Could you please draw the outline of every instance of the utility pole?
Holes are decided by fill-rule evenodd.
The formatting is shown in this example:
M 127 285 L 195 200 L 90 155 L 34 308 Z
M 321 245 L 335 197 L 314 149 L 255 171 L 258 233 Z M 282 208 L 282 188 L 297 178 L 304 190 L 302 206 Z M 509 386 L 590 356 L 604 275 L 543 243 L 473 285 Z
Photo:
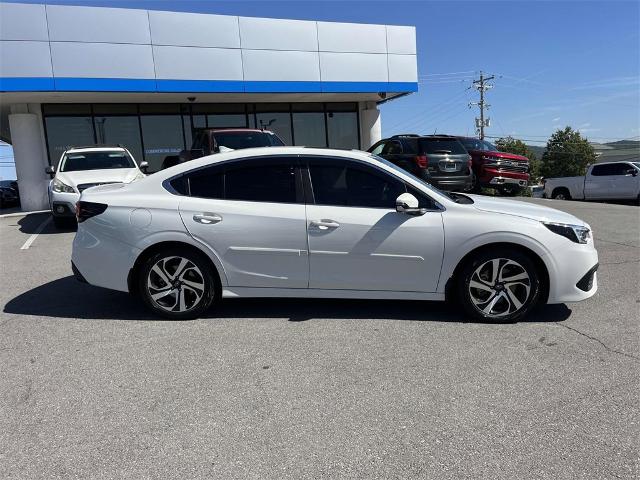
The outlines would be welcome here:
M 485 119 L 484 110 L 486 107 L 487 109 L 491 106 L 485 102 L 484 95 L 486 91 L 493 87 L 493 85 L 485 83 L 495 78 L 494 74 L 488 77 L 485 76 L 481 70 L 479 79 L 473 81 L 472 86 L 480 92 L 480 101 L 469 103 L 469 107 L 478 106 L 480 111 L 480 118 L 476 117 L 476 133 L 478 133 L 481 140 L 484 140 L 484 128 L 490 126 L 490 118 Z

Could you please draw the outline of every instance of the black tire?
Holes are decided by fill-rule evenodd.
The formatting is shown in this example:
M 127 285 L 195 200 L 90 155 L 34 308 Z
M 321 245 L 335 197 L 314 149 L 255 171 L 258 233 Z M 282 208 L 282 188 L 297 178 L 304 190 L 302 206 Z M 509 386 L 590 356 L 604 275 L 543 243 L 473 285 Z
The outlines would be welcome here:
M 139 294 L 146 306 L 157 315 L 169 319 L 178 320 L 195 319 L 207 311 L 215 300 L 220 298 L 220 282 L 217 274 L 204 254 L 188 248 L 171 247 L 157 252 L 146 259 L 139 269 L 137 281 Z M 169 280 L 169 284 L 157 273 L 158 269 L 153 270 L 155 265 L 160 268 L 165 278 Z M 202 291 L 198 299 L 198 291 L 191 286 L 202 283 Z M 183 259 L 188 261 L 183 270 L 177 271 Z M 151 295 L 166 294 L 155 299 Z M 175 300 L 175 306 L 171 307 Z
M 539 274 L 533 261 L 529 256 L 515 249 L 502 249 L 498 251 L 485 250 L 466 262 L 456 280 L 456 294 L 465 312 L 474 319 L 486 322 L 501 323 L 508 323 L 517 321 L 525 317 L 538 302 L 542 288 Z M 520 277 L 526 272 L 527 278 L 519 278 L 511 282 L 505 282 L 500 280 Z M 498 267 L 497 274 L 492 274 L 496 259 Z M 482 288 L 474 288 L 479 282 Z M 492 282 L 492 275 L 496 281 Z M 494 301 L 497 296 L 498 300 Z
M 551 197 L 552 199 L 565 200 L 571 200 L 571 196 L 568 190 L 569 189 L 563 188 L 565 187 L 561 187 L 553 190 Z

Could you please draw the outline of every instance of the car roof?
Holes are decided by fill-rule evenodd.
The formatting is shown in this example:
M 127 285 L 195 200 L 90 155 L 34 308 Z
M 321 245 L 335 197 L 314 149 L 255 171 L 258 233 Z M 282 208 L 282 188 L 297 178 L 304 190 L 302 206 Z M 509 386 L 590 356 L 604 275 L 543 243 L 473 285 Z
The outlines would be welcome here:
M 274 131 L 257 129 L 247 128 L 205 128 L 204 131 L 210 131 L 215 133 L 218 132 L 243 132 L 262 133 L 274 135 Z
M 66 153 L 78 153 L 95 151 L 99 152 L 100 151 L 125 151 L 126 149 L 121 146 L 84 146 L 82 147 L 72 147 L 66 150 Z

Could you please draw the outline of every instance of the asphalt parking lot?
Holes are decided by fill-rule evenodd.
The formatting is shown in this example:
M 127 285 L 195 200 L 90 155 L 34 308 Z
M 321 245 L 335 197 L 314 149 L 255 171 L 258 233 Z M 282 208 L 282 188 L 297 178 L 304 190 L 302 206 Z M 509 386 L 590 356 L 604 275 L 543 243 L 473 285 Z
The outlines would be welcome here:
M 585 303 L 540 307 L 527 322 L 508 325 L 470 323 L 448 305 L 426 302 L 307 300 L 229 300 L 203 320 L 180 322 L 155 320 L 128 294 L 99 289 L 74 281 L 69 264 L 73 231 L 57 232 L 45 214 L 0 218 L 2 281 L 0 324 L 0 478 L 528 478 L 639 478 L 640 208 L 630 206 L 532 200 L 571 212 L 592 224 L 600 257 L 599 293 Z

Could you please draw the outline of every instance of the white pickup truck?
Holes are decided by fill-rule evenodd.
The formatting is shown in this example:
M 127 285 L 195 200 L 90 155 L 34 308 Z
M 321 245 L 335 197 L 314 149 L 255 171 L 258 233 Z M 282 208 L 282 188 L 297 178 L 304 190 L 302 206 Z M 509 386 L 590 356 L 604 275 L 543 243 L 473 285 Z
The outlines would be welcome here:
M 615 162 L 594 164 L 589 167 L 585 176 L 557 178 L 550 178 L 545 181 L 544 198 L 571 200 L 640 200 L 640 161 L 630 162 Z

